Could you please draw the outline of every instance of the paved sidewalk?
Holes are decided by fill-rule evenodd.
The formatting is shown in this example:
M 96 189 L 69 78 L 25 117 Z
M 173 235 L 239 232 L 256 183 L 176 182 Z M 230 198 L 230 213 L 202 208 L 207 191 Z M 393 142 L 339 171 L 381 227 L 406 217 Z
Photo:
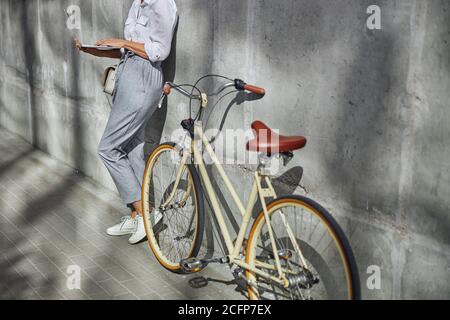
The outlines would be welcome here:
M 227 268 L 223 266 L 210 266 L 200 274 L 185 276 L 176 275 L 168 272 L 159 265 L 145 242 L 132 246 L 127 243 L 127 237 L 109 237 L 104 232 L 107 227 L 117 222 L 119 218 L 127 213 L 115 194 L 103 188 L 39 151 L 35 150 L 26 142 L 0 129 L 0 299 L 245 299 L 237 289 Z M 69 290 L 67 286 L 67 267 L 77 264 L 81 269 L 81 290 Z M 201 276 L 209 279 L 207 286 L 196 289 L 192 282 Z

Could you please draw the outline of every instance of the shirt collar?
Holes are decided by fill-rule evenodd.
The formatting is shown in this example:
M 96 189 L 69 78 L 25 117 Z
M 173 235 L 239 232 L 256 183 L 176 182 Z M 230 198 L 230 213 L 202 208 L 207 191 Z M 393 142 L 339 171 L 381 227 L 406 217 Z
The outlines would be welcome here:
M 143 6 L 141 7 L 145 7 L 145 6 L 150 4 L 151 0 L 144 0 L 141 5 L 141 0 L 138 0 L 138 5 Z

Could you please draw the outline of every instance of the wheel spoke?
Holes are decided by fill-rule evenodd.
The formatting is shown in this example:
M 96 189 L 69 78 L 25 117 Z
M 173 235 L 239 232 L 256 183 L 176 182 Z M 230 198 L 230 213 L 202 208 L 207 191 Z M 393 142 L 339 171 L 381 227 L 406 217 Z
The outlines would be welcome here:
M 155 215 L 149 212 L 149 218 L 145 221 L 149 221 L 147 233 L 155 241 L 150 241 L 151 246 L 156 246 L 153 251 L 157 255 L 168 265 L 175 269 L 179 267 L 180 260 L 188 258 L 193 252 L 199 230 L 198 229 L 198 212 L 196 196 L 197 192 L 193 181 L 192 173 L 188 167 L 184 171 L 177 186 L 175 182 L 181 161 L 173 161 L 174 155 L 180 159 L 178 152 L 172 146 L 167 146 L 160 151 L 153 154 L 153 158 L 149 160 L 149 168 L 144 178 L 145 195 L 147 199 L 143 199 L 149 207 L 155 208 L 159 210 L 162 218 L 155 227 Z M 174 196 L 162 211 L 161 206 L 167 202 L 173 192 Z M 179 204 L 183 201 L 182 205 Z
M 248 273 L 249 280 L 254 282 L 260 293 L 259 299 L 347 299 L 352 289 L 347 286 L 347 279 L 350 277 L 347 260 L 341 253 L 345 251 L 341 246 L 341 241 L 336 241 L 337 237 L 335 231 L 321 213 L 311 209 L 310 205 L 304 204 L 299 200 L 289 198 L 284 201 L 275 201 L 268 206 L 271 224 L 275 237 L 278 252 L 274 254 L 268 234 L 268 227 L 264 218 L 258 219 L 253 228 L 258 232 L 251 232 L 253 239 L 249 239 L 250 246 L 247 250 L 248 260 L 251 267 L 268 273 L 273 276 L 278 277 L 278 273 L 275 261 L 275 254 L 279 255 L 284 275 L 290 284 L 288 288 L 281 285 L 260 274 Z M 255 296 L 250 289 L 249 294 Z M 306 259 L 306 265 L 302 262 Z M 330 215 L 327 219 L 332 219 Z

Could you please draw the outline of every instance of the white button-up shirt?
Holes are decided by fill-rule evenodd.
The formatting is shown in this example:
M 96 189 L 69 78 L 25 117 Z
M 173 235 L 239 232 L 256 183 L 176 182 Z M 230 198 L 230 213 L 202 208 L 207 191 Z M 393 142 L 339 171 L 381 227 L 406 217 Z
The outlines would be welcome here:
M 163 61 L 169 56 L 171 48 L 171 44 L 175 27 L 177 22 L 177 8 L 174 0 L 144 0 L 141 4 L 141 0 L 134 0 L 127 19 L 125 23 L 124 36 L 126 40 L 140 43 L 144 43 L 145 49 L 150 61 L 154 63 L 156 62 Z

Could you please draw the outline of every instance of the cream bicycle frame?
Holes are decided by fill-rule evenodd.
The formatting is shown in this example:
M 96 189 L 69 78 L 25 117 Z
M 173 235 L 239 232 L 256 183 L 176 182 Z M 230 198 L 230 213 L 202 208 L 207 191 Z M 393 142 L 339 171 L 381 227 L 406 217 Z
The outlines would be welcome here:
M 234 264 L 244 269 L 276 282 L 288 288 L 289 282 L 284 274 L 291 272 L 282 268 L 279 257 L 266 203 L 265 198 L 270 197 L 276 198 L 276 194 L 268 176 L 262 174 L 259 168 L 255 173 L 253 184 L 248 201 L 247 206 L 245 207 L 229 179 L 215 153 L 201 126 L 196 125 L 190 148 L 185 148 L 176 177 L 174 188 L 168 198 L 161 206 L 164 210 L 174 198 L 179 183 L 186 169 L 186 165 L 189 158 L 193 153 L 195 162 L 198 166 L 203 185 L 208 195 L 228 252 L 229 263 Z M 277 270 L 279 277 L 276 277 L 259 269 L 252 267 L 244 261 L 240 254 L 252 215 L 252 212 L 258 198 L 261 202 L 267 224 L 276 266 L 257 261 L 257 265 L 265 269 Z M 228 229 L 215 192 L 213 187 L 203 159 L 203 153 L 198 146 L 204 146 L 226 187 L 230 193 L 243 218 L 235 244 L 233 245 L 230 233 Z M 306 267 L 306 263 L 291 229 L 282 212 L 282 220 L 287 229 L 288 234 L 293 244 L 301 259 L 303 266 Z M 189 194 L 187 191 L 181 202 L 182 203 L 186 201 Z M 266 183 L 267 187 L 263 189 L 262 180 Z M 192 188 L 191 182 L 188 187 L 188 191 Z

